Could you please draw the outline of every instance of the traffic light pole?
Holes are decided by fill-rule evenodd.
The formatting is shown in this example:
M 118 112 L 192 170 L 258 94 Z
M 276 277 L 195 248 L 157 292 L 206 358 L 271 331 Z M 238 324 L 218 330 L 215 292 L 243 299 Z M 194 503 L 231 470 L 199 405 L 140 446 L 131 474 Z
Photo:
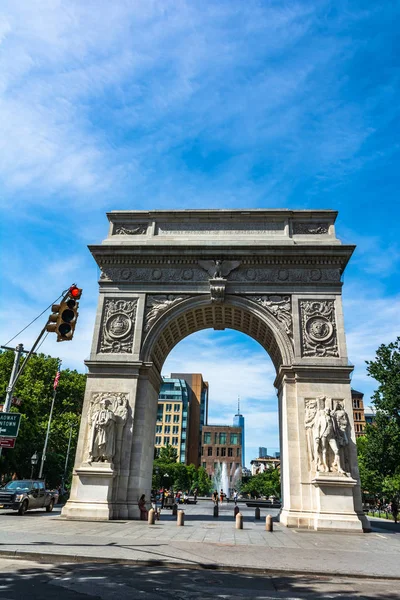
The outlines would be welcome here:
M 14 361 L 10 377 L 9 384 L 6 391 L 6 398 L 3 407 L 3 412 L 8 412 L 10 408 L 12 400 L 12 392 L 15 386 L 15 382 L 17 378 L 17 372 L 21 355 L 25 352 L 23 348 L 23 344 L 18 344 L 15 349 L 6 346 L 2 346 L 2 348 L 15 351 Z M 2 454 L 2 447 L 0 447 L 0 457 Z

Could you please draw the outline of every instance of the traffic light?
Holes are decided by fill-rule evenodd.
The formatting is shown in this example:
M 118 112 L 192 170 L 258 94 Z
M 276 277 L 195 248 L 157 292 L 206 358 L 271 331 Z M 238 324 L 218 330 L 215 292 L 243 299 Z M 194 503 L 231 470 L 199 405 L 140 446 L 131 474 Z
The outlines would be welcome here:
M 72 339 L 78 316 L 78 311 L 79 303 L 76 301 L 82 296 L 82 290 L 74 285 L 69 288 L 68 292 L 60 304 L 52 305 L 52 313 L 49 317 L 46 331 L 57 333 L 57 342 L 68 341 Z

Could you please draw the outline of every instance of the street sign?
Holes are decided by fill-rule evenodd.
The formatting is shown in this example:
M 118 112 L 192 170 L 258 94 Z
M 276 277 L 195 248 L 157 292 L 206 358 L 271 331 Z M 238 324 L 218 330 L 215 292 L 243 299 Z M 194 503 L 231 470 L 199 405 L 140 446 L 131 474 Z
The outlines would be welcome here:
M 0 437 L 6 437 L 15 438 L 17 437 L 20 423 L 21 413 L 8 413 L 0 412 Z
M 0 447 L 5 448 L 10 448 L 10 449 L 14 448 L 15 444 L 16 438 L 0 437 Z

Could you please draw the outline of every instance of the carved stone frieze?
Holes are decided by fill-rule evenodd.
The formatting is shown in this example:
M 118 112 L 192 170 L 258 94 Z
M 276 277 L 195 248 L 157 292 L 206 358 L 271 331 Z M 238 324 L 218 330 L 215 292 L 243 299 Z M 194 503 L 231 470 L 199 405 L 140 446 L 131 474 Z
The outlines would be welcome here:
M 110 265 L 103 265 L 100 280 L 104 282 L 158 282 L 162 283 L 173 282 L 187 283 L 208 281 L 211 275 L 210 271 L 217 271 L 214 261 L 201 261 L 209 263 L 209 269 L 199 268 L 196 264 L 179 266 L 145 265 L 140 267 L 131 265 L 122 266 Z M 297 283 L 301 284 L 310 283 L 332 283 L 339 282 L 341 277 L 341 271 L 340 267 L 328 268 L 300 268 L 286 267 L 285 265 L 272 267 L 263 267 L 242 264 L 229 272 L 229 280 L 233 282 L 260 283 Z M 223 261 L 229 263 L 239 261 Z
M 329 230 L 329 223 L 296 222 L 296 220 L 293 224 L 293 234 L 307 234 L 312 235 L 327 234 Z
M 113 231 L 113 235 L 141 235 L 146 234 L 148 226 L 147 223 L 142 223 L 133 225 L 128 225 L 116 224 Z
M 167 310 L 174 305 L 184 300 L 190 296 L 176 295 L 170 294 L 168 295 L 154 295 L 148 296 L 146 306 L 144 330 L 146 333 L 159 317 Z
M 134 326 L 136 318 L 137 300 L 127 300 L 116 298 L 114 299 L 106 298 L 104 304 L 100 331 L 98 353 L 128 353 L 132 351 L 134 332 Z
M 246 296 L 251 300 L 258 303 L 270 313 L 284 328 L 287 334 L 293 339 L 293 327 L 291 303 L 291 296 L 287 295 L 283 296 L 279 295 L 265 295 L 263 296 Z
M 205 270 L 209 274 L 211 278 L 215 279 L 227 277 L 233 270 L 237 269 L 241 265 L 240 261 L 222 260 L 216 259 L 218 260 L 199 260 L 198 265 Z
M 334 400 L 325 396 L 315 398 L 305 398 L 305 418 L 304 423 L 306 432 L 308 453 L 310 461 L 310 468 L 318 472 L 327 472 L 336 471 L 342 474 L 350 473 L 351 469 L 348 450 L 350 435 L 350 421 L 342 400 Z
M 302 356 L 309 357 L 338 357 L 339 353 L 337 340 L 337 336 L 335 314 L 335 304 L 334 300 L 299 300 L 300 308 L 301 332 L 302 343 L 301 344 Z

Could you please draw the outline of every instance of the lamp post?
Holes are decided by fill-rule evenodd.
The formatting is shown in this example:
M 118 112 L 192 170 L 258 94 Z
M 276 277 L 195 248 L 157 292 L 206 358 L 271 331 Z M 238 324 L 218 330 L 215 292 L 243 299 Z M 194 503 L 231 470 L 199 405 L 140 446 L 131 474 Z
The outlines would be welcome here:
M 36 451 L 35 452 L 31 457 L 31 479 L 33 479 L 33 476 L 34 468 L 37 464 L 39 459 L 39 456 Z

